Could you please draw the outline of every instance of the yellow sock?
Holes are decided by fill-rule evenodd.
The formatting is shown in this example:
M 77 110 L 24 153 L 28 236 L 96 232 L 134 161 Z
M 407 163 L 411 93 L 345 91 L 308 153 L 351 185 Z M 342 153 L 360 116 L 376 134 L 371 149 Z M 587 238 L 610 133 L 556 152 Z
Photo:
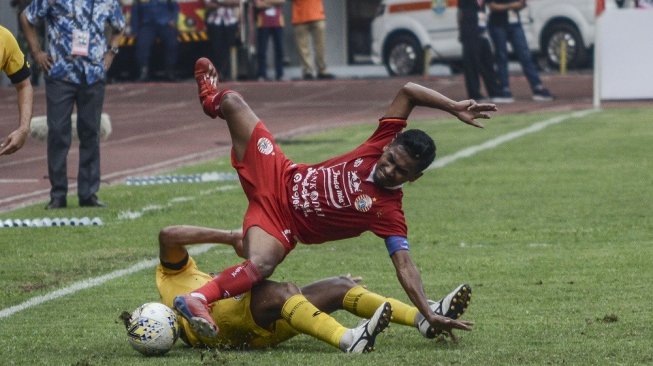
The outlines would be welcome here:
M 282 307 L 282 317 L 289 322 L 291 326 L 300 332 L 314 337 L 339 348 L 340 341 L 347 329 L 328 314 L 322 312 L 305 298 L 302 294 L 291 296 Z
M 415 319 L 418 313 L 418 309 L 395 299 L 385 297 L 370 291 L 361 286 L 356 286 L 348 291 L 345 296 L 343 302 L 344 309 L 358 316 L 369 319 L 383 302 L 390 302 L 392 309 L 392 316 L 391 320 L 393 323 L 411 326 L 415 326 Z

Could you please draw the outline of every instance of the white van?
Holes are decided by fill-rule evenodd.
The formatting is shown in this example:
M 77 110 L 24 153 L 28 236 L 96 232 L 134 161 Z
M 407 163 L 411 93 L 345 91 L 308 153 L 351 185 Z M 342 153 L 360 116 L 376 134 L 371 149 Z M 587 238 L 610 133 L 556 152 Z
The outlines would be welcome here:
M 372 59 L 374 63 L 385 65 L 390 75 L 402 75 L 419 74 L 424 72 L 425 52 L 429 52 L 431 61 L 435 62 L 456 63 L 462 59 L 462 47 L 458 39 L 457 10 L 458 0 L 382 0 L 372 25 Z M 590 51 L 594 44 L 595 0 L 528 0 L 526 8 L 521 11 L 523 26 L 530 49 L 543 56 L 551 67 L 558 68 L 561 60 L 561 45 L 565 42 L 567 66 L 571 68 L 585 65 L 589 59 Z

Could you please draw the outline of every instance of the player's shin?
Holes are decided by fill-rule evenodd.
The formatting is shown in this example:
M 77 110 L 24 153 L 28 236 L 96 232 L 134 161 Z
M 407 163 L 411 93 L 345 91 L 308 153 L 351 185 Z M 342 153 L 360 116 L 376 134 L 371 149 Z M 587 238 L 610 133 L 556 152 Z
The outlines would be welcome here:
M 209 304 L 220 299 L 231 297 L 241 294 L 250 290 L 252 287 L 263 279 L 254 263 L 247 259 L 246 261 L 238 265 L 226 269 L 217 276 L 211 281 L 194 291 L 192 293 L 198 293 L 203 295 Z
M 336 347 L 340 347 L 340 341 L 347 330 L 345 327 L 340 324 L 328 314 L 321 311 L 306 299 L 304 295 L 299 294 L 290 297 L 282 307 L 282 316 L 293 328 L 302 333 L 312 336 Z
M 347 311 L 363 318 L 370 318 L 382 303 L 389 302 L 392 308 L 392 317 L 391 322 L 397 324 L 409 326 L 414 326 L 418 311 L 415 307 L 392 298 L 388 298 L 370 291 L 361 286 L 355 286 L 346 293 L 343 302 L 343 308 Z

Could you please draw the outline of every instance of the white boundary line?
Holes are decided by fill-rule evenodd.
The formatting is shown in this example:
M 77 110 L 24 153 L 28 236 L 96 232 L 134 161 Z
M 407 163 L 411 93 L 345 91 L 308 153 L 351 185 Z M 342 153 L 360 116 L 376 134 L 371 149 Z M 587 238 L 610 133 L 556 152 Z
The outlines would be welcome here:
M 52 300 L 73 294 L 79 291 L 97 286 L 114 279 L 131 274 L 135 273 L 141 270 L 153 267 L 159 262 L 158 258 L 141 261 L 125 269 L 117 270 L 101 276 L 77 282 L 65 288 L 43 295 L 32 298 L 20 304 L 4 309 L 0 311 L 0 319 L 8 317 L 16 313 Z M 541 122 L 537 122 L 526 128 L 505 134 L 478 145 L 473 146 L 459 151 L 451 155 L 440 158 L 437 162 L 433 163 L 428 169 L 434 169 L 443 167 L 463 158 L 469 157 L 476 154 L 481 151 L 490 149 L 523 136 L 540 131 L 549 126 L 561 123 L 569 119 L 583 117 L 599 110 L 583 110 L 552 118 Z M 204 253 L 214 246 L 214 244 L 206 244 L 188 249 L 191 255 L 198 255 Z
M 564 115 L 551 118 L 550 119 L 535 123 L 526 128 L 508 133 L 487 141 L 479 145 L 472 146 L 459 151 L 453 154 L 438 159 L 427 168 L 427 170 L 441 168 L 460 159 L 469 157 L 476 154 L 481 151 L 494 148 L 502 144 L 516 139 L 532 133 L 538 132 L 552 125 L 558 124 L 572 118 L 578 118 L 586 116 L 592 113 L 598 112 L 598 110 L 592 109 L 578 111 Z
M 135 273 L 139 271 L 153 267 L 159 263 L 159 258 L 154 259 L 144 260 L 124 269 L 114 271 L 101 276 L 77 282 L 69 286 L 44 295 L 34 297 L 18 305 L 7 308 L 0 311 L 0 319 L 8 317 L 16 313 L 52 300 L 76 293 L 82 290 L 94 287 L 117 278 Z M 203 244 L 188 249 L 191 255 L 198 255 L 206 252 L 217 244 Z

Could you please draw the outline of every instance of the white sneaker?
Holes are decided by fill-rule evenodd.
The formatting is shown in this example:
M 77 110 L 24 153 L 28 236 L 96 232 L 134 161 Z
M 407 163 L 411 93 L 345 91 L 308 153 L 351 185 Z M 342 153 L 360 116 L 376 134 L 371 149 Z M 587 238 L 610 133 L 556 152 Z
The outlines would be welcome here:
M 351 330 L 353 333 L 353 340 L 350 346 L 344 351 L 347 353 L 367 353 L 372 351 L 375 341 L 376 336 L 386 329 L 390 322 L 392 314 L 392 309 L 389 302 L 385 302 L 376 310 L 371 319 L 367 320 L 357 327 Z
M 438 301 L 428 300 L 430 309 L 436 314 L 453 319 L 457 319 L 462 316 L 469 304 L 471 299 L 471 287 L 466 284 L 462 284 L 446 296 Z M 442 333 L 441 330 L 433 328 L 424 317 L 420 315 L 421 319 L 417 326 L 420 333 L 427 338 L 434 338 Z
M 512 96 L 499 96 L 497 97 L 492 97 L 490 98 L 490 102 L 497 104 L 508 104 L 516 102 Z

